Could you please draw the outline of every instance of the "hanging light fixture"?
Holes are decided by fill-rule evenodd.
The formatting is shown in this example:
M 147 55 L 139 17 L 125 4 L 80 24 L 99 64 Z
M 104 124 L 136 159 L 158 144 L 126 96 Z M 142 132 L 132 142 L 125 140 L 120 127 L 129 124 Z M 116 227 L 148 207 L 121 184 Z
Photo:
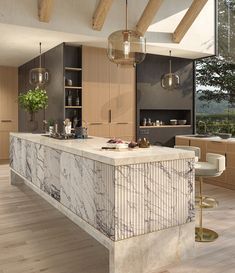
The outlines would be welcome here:
M 137 31 L 128 29 L 128 4 L 126 0 L 126 25 L 125 30 L 119 30 L 111 34 L 108 38 L 108 47 L 107 52 L 109 60 L 119 65 L 131 65 L 135 66 L 136 64 L 140 63 L 144 60 L 146 52 L 146 41 L 144 37 Z
M 172 73 L 172 69 L 171 56 L 171 49 L 169 52 L 170 57 L 169 62 L 169 73 L 163 75 L 161 79 L 161 83 L 162 87 L 166 89 L 171 90 L 178 88 L 180 84 L 180 79 L 178 75 L 174 73 Z
M 49 72 L 46 68 L 42 68 L 41 65 L 42 65 L 41 56 L 41 41 L 39 44 L 40 51 L 39 60 L 39 67 L 31 69 L 29 73 L 29 80 L 30 84 L 36 87 L 42 87 L 46 85 L 49 81 Z

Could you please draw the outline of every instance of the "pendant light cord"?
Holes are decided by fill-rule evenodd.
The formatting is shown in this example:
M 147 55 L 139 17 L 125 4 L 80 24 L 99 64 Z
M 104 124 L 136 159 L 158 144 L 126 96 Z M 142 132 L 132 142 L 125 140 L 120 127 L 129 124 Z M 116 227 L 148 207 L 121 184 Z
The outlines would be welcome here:
M 126 0 L 126 31 L 128 28 L 128 0 Z
M 40 50 L 39 62 L 39 66 L 41 69 L 41 41 L 39 44 Z
M 170 58 L 169 62 L 170 74 L 172 73 L 171 59 L 171 49 L 169 52 Z

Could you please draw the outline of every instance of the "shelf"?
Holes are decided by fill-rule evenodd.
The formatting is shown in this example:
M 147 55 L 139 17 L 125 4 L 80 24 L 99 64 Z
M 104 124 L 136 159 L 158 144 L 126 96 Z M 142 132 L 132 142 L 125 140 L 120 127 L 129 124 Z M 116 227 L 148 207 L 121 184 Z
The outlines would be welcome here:
M 81 109 L 83 107 L 81 106 L 65 106 L 66 109 Z
M 144 129 L 157 128 L 188 128 L 192 126 L 190 125 L 162 125 L 158 126 L 139 126 L 140 129 Z
M 82 71 L 82 68 L 70 67 L 65 67 L 65 70 L 72 71 Z
M 82 89 L 82 87 L 74 86 L 64 86 L 65 89 Z

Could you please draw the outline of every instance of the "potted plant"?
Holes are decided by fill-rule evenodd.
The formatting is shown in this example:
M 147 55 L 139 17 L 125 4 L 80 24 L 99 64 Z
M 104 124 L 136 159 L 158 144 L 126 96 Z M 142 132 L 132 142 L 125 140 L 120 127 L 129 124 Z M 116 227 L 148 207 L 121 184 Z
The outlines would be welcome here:
M 48 97 L 45 89 L 36 88 L 35 90 L 30 90 L 25 93 L 20 93 L 19 97 L 18 98 L 18 102 L 21 108 L 28 112 L 30 116 L 29 125 L 31 131 L 35 131 L 37 129 L 38 125 L 37 121 L 35 121 L 35 113 L 43 109 L 46 109 L 48 105 Z

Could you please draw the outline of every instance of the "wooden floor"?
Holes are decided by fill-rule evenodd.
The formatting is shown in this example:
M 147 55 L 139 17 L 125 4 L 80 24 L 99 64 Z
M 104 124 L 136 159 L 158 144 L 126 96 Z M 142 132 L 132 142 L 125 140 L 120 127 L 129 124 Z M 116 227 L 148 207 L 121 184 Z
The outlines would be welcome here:
M 0 273 L 92 273 L 108 273 L 108 251 L 101 245 L 69 220 L 25 185 L 19 186 L 11 186 L 9 182 L 9 171 L 7 165 L 0 165 Z
M 9 172 L 8 165 L 0 165 L 0 273 L 108 273 L 108 251 L 102 246 L 26 186 L 11 186 L 9 182 Z M 233 191 L 209 185 L 205 185 L 205 192 L 210 195 L 215 197 L 219 200 L 220 204 L 217 209 L 206 211 L 205 216 L 205 226 L 217 230 L 220 236 L 214 243 L 197 243 L 195 257 L 186 262 L 165 268 L 156 273 L 162 272 L 167 273 L 235 273 L 235 191 Z

